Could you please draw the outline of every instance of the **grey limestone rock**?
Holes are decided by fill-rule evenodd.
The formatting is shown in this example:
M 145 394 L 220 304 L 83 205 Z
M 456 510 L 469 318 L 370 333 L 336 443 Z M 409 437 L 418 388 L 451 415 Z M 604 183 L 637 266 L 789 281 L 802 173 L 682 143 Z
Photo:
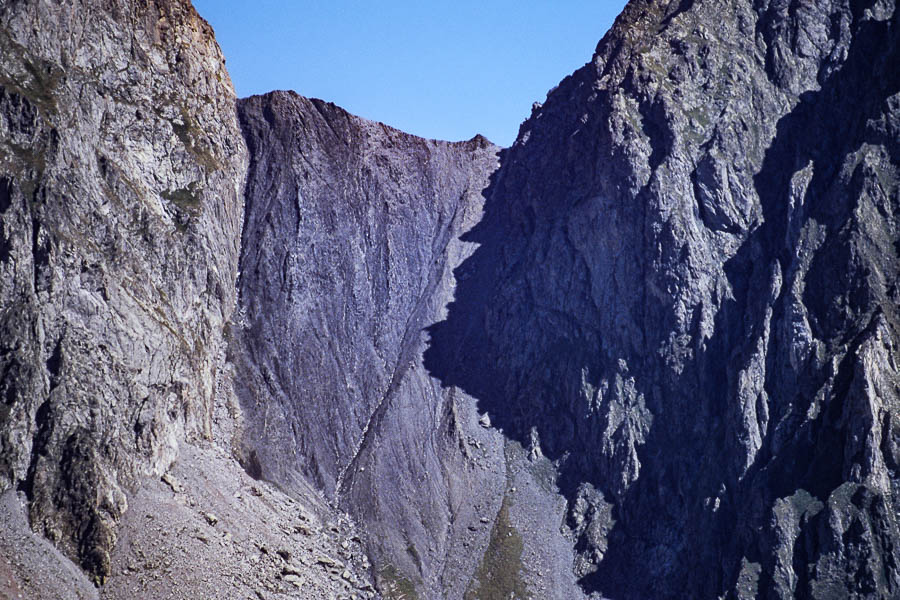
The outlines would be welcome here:
M 242 208 L 241 192 L 247 157 L 234 110 L 234 93 L 211 29 L 185 1 L 125 2 L 0 2 L 0 351 L 0 489 L 18 488 L 26 494 L 31 526 L 51 539 L 100 583 L 109 573 L 109 556 L 130 487 L 149 475 L 159 476 L 173 461 L 184 438 L 209 435 L 209 421 L 224 360 L 223 331 L 234 307 Z
M 481 246 L 459 269 L 462 277 L 447 319 L 434 325 L 424 364 L 445 383 L 471 393 L 505 434 L 526 444 L 537 429 L 543 453 L 559 466 L 561 492 L 568 498 L 583 589 L 613 598 L 814 597 L 890 597 L 899 594 L 893 429 L 900 398 L 897 373 L 900 167 L 900 17 L 893 2 L 695 2 L 632 1 L 599 46 L 592 61 L 561 83 L 523 125 L 487 196 L 484 219 L 469 236 Z
M 351 115 L 332 104 L 281 91 L 236 102 L 211 30 L 185 1 L 7 1 L 0 4 L 0 485 L 9 507 L 25 498 L 30 524 L 101 584 L 100 597 L 125 598 L 140 586 L 152 599 L 211 559 L 228 567 L 236 586 L 224 596 L 373 594 L 365 570 L 386 598 L 888 598 L 900 595 L 898 488 L 900 461 L 900 16 L 893 0 L 632 0 L 586 64 L 535 104 L 513 147 L 502 151 L 479 136 L 464 142 L 432 142 Z M 44 589 L 72 570 L 51 551 L 52 574 L 31 588 L 13 576 L 23 561 L 0 557 L 0 590 Z M 128 502 L 192 535 L 173 543 L 166 526 L 127 511 Z M 165 569 L 150 578 L 130 565 L 149 556 Z M 19 515 L 0 531 L 5 548 L 24 526 Z M 207 577 L 187 591 L 216 594 L 217 580 Z
M 483 193 L 496 166 L 498 149 L 480 136 L 457 144 L 424 140 L 348 114 L 334 105 L 283 91 L 240 101 L 239 114 L 251 157 L 246 194 L 246 220 L 241 263 L 239 325 L 235 327 L 236 386 L 244 409 L 243 462 L 251 473 L 290 488 L 313 482 L 336 505 L 350 512 L 363 527 L 382 592 L 391 597 L 417 591 L 425 597 L 462 597 L 490 540 L 493 522 L 502 506 L 507 475 L 503 438 L 480 427 L 472 399 L 445 388 L 425 370 L 422 359 L 429 324 L 443 318 L 454 289 L 453 271 L 474 249 L 459 237 L 482 217 Z M 570 550 L 554 569 L 573 585 Z

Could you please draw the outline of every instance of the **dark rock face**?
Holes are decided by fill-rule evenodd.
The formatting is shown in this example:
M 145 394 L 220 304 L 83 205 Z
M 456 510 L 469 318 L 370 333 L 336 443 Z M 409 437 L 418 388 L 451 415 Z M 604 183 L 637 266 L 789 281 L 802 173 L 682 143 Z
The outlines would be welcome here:
M 590 63 L 560 84 L 526 122 L 505 159 L 485 207 L 486 218 L 469 235 L 482 246 L 459 267 L 459 285 L 447 319 L 434 325 L 425 364 L 443 383 L 469 392 L 507 435 L 525 444 L 539 441 L 543 454 L 557 462 L 579 556 L 575 565 L 584 588 L 612 598 L 739 597 L 886 597 L 900 594 L 894 433 L 898 414 L 898 222 L 900 138 L 900 18 L 892 2 L 631 2 Z
M 127 507 L 126 489 L 147 475 L 160 475 L 174 459 L 180 442 L 189 437 L 207 435 L 217 383 L 224 364 L 223 328 L 233 312 L 242 210 L 240 192 L 246 167 L 246 152 L 234 112 L 234 94 L 211 29 L 185 1 L 0 2 L 0 491 L 16 487 L 28 496 L 30 523 L 101 582 L 109 573 L 118 520 Z
M 571 563 L 583 590 L 614 598 L 890 597 L 899 594 L 897 510 L 898 326 L 900 87 L 898 15 L 893 2 L 675 2 L 631 1 L 588 65 L 563 81 L 533 113 L 484 191 L 494 150 L 474 144 L 443 145 L 417 140 L 346 115 L 329 105 L 280 94 L 246 100 L 239 109 L 251 154 L 241 287 L 243 403 L 251 416 L 244 463 L 258 475 L 295 485 L 307 476 L 369 528 L 369 548 L 383 566 L 382 590 L 417 588 L 425 597 L 577 597 L 569 582 L 540 571 Z M 557 490 L 566 501 L 564 533 L 574 557 L 558 547 L 559 515 L 552 502 Z M 477 533 L 480 513 L 489 516 L 491 535 Z

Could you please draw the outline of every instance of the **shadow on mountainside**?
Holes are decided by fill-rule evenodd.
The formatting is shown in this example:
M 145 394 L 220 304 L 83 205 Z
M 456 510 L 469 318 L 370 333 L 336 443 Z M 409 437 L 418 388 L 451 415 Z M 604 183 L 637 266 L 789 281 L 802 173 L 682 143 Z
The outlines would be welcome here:
M 573 389 L 579 388 L 583 358 L 591 355 L 583 330 L 561 311 L 555 313 L 542 308 L 531 298 L 518 263 L 523 260 L 534 230 L 528 218 L 512 218 L 501 174 L 510 150 L 503 150 L 501 164 L 484 193 L 486 199 L 483 220 L 460 239 L 480 246 L 453 272 L 457 283 L 454 301 L 448 305 L 448 319 L 427 327 L 431 342 L 424 355 L 425 368 L 446 387 L 456 386 L 477 399 L 479 410 L 489 414 L 493 426 L 527 448 L 536 433 L 545 455 L 552 460 L 560 459 L 571 448 L 564 442 L 574 437 L 575 423 L 569 407 L 554 402 L 562 390 L 544 386 L 543 372 L 560 374 L 559 386 L 567 386 L 577 372 Z
M 851 252 L 847 230 L 860 192 L 857 174 L 842 184 L 840 172 L 848 155 L 865 143 L 886 145 L 897 163 L 898 141 L 881 139 L 868 126 L 900 89 L 897 14 L 891 21 L 858 23 L 846 60 L 816 91 L 803 94 L 797 107 L 780 121 L 755 182 L 765 219 L 723 268 L 735 294 L 717 312 L 713 336 L 679 375 L 666 371 L 659 356 L 627 357 L 637 367 L 635 383 L 653 415 L 653 424 L 639 448 L 640 477 L 617 497 L 607 549 L 597 571 L 582 580 L 584 590 L 617 599 L 717 596 L 734 588 L 742 558 L 764 565 L 759 590 L 771 590 L 776 534 L 767 529 L 772 503 L 804 488 L 822 502 L 845 480 L 843 451 L 850 432 L 841 417 L 855 367 L 855 351 L 887 298 L 872 286 L 867 259 Z M 460 239 L 481 245 L 454 272 L 458 285 L 446 319 L 429 327 L 430 344 L 424 355 L 425 368 L 445 386 L 456 386 L 477 399 L 480 411 L 489 413 L 493 426 L 527 447 L 537 439 L 545 456 L 560 463 L 560 488 L 571 504 L 581 483 L 591 483 L 610 497 L 616 486 L 599 456 L 600 431 L 576 402 L 584 383 L 599 386 L 599 375 L 613 368 L 606 356 L 625 353 L 568 311 L 547 307 L 534 280 L 553 274 L 553 267 L 536 276 L 532 271 L 543 265 L 559 265 L 555 278 L 578 294 L 587 294 L 578 260 L 559 250 L 536 261 L 528 255 L 548 249 L 533 237 L 554 231 L 529 214 L 516 214 L 515 193 L 503 181 L 516 149 L 506 150 L 486 192 L 484 220 Z M 739 450 L 728 414 L 733 410 L 735 377 L 759 339 L 769 305 L 764 297 L 770 267 L 778 261 L 786 279 L 773 305 L 772 332 L 782 330 L 791 263 L 797 253 L 802 226 L 811 218 L 826 228 L 826 238 L 810 269 L 804 298 L 815 337 L 852 345 L 834 374 L 808 363 L 791 372 L 777 332 L 770 337 L 765 374 L 771 425 L 746 476 L 738 473 Z M 807 565 L 819 553 L 818 519 L 812 519 L 795 542 L 794 561 L 799 591 L 809 583 Z M 801 209 L 788 209 L 793 175 L 812 161 L 815 168 Z M 830 375 L 836 375 L 831 399 L 815 419 L 804 418 L 810 400 Z M 848 296 L 859 310 L 855 321 L 836 309 L 838 296 Z M 644 348 L 651 348 L 669 332 L 645 330 Z M 666 310 L 644 304 L 635 313 Z M 715 511 L 703 499 L 717 499 Z

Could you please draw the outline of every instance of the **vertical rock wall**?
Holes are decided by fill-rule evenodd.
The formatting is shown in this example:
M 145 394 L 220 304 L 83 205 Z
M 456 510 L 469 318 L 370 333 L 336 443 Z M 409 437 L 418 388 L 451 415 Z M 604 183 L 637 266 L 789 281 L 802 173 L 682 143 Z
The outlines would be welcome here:
M 370 549 L 399 570 L 381 582 L 383 590 L 416 588 L 428 597 L 486 597 L 528 593 L 540 597 L 574 597 L 563 583 L 543 588 L 539 553 L 566 561 L 552 541 L 562 519 L 550 500 L 558 491 L 567 511 L 563 530 L 582 589 L 613 598 L 891 596 L 897 589 L 896 459 L 898 293 L 898 16 L 892 1 L 737 2 L 634 0 L 586 66 L 561 82 L 527 120 L 477 204 L 484 213 L 463 228 L 445 228 L 447 204 L 432 195 L 421 142 L 403 143 L 324 104 L 277 95 L 245 102 L 242 117 L 253 159 L 241 291 L 247 327 L 245 404 L 257 403 L 246 463 L 260 475 L 287 482 L 306 475 L 360 518 L 371 531 Z M 458 234 L 461 251 L 432 288 L 434 248 L 450 248 Z M 475 512 L 457 513 L 453 482 L 464 481 Z M 448 570 L 471 583 L 453 588 L 440 574 Z
M 471 393 L 502 431 L 525 444 L 535 443 L 558 464 L 578 553 L 575 567 L 585 588 L 613 598 L 738 597 L 825 597 L 856 593 L 872 598 L 898 594 L 894 429 L 898 413 L 898 212 L 900 151 L 900 22 L 893 2 L 695 2 L 631 1 L 588 65 L 563 81 L 523 125 L 485 208 L 487 217 L 470 238 L 482 245 L 459 269 L 469 275 L 458 288 L 447 320 L 435 325 L 425 363 L 443 382 Z
M 0 307 L 0 490 L 15 487 L 28 495 L 32 527 L 46 535 L 100 581 L 107 575 L 117 521 L 127 507 L 123 489 L 145 475 L 160 474 L 175 458 L 180 440 L 206 434 L 224 358 L 223 330 L 233 311 L 242 213 L 241 192 L 247 157 L 235 116 L 233 91 L 211 29 L 186 1 L 30 2 L 14 0 L 0 4 Z
M 240 285 L 240 327 L 236 328 L 237 387 L 246 416 L 243 463 L 252 474 L 298 490 L 312 482 L 365 526 L 367 547 L 375 558 L 383 592 L 417 589 L 433 595 L 461 593 L 477 564 L 477 553 L 450 567 L 445 563 L 458 552 L 461 532 L 477 522 L 485 545 L 488 531 L 473 506 L 483 499 L 492 520 L 504 486 L 492 471 L 503 450 L 492 448 L 492 460 L 473 466 L 456 401 L 421 365 L 429 324 L 441 318 L 454 290 L 452 271 L 473 248 L 457 238 L 481 218 L 484 191 L 497 164 L 498 149 L 481 137 L 457 143 L 429 141 L 350 115 L 332 104 L 282 91 L 240 101 L 239 111 L 250 154 Z
M 613 598 L 893 597 L 900 586 L 897 518 L 900 303 L 900 17 L 892 0 L 631 1 L 587 65 L 561 82 L 523 125 L 514 147 L 502 153 L 480 137 L 462 143 L 429 142 L 350 115 L 333 105 L 281 92 L 243 100 L 238 109 L 212 32 L 186 2 L 10 2 L 0 5 L 0 490 L 18 489 L 28 498 L 31 524 L 102 582 L 129 486 L 170 466 L 182 440 L 208 435 L 228 349 L 246 419 L 239 447 L 244 468 L 301 496 L 316 489 L 359 520 L 381 590 L 387 597 L 575 598 L 587 593 Z

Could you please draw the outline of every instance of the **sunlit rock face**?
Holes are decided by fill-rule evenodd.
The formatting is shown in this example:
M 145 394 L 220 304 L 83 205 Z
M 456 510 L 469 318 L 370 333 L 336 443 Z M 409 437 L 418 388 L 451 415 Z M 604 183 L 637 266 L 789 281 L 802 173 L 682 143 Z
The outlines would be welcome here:
M 19 489 L 28 497 L 31 527 L 47 536 L 100 582 L 109 574 L 117 524 L 127 507 L 126 490 L 149 474 L 159 476 L 172 462 L 183 439 L 206 435 L 224 357 L 223 330 L 234 308 L 243 201 L 240 197 L 248 158 L 234 110 L 234 93 L 211 29 L 186 1 L 131 2 L 115 0 L 56 3 L 11 1 L 0 6 L 0 308 L 0 490 Z
M 899 21 L 892 2 L 697 2 L 632 1 L 589 63 L 559 84 L 526 122 L 492 174 L 495 149 L 475 141 L 455 145 L 428 143 L 349 116 L 330 105 L 279 93 L 242 102 L 240 112 L 251 155 L 241 281 L 244 401 L 254 414 L 244 448 L 248 469 L 286 483 L 308 477 L 370 528 L 368 545 L 384 567 L 383 589 L 411 586 L 427 597 L 479 597 L 528 590 L 536 597 L 574 597 L 573 577 L 583 591 L 613 598 L 890 596 L 899 586 L 894 499 L 898 386 L 898 158 L 900 123 Z M 498 530 L 520 544 L 497 545 Z M 565 563 L 569 579 L 553 569 Z

